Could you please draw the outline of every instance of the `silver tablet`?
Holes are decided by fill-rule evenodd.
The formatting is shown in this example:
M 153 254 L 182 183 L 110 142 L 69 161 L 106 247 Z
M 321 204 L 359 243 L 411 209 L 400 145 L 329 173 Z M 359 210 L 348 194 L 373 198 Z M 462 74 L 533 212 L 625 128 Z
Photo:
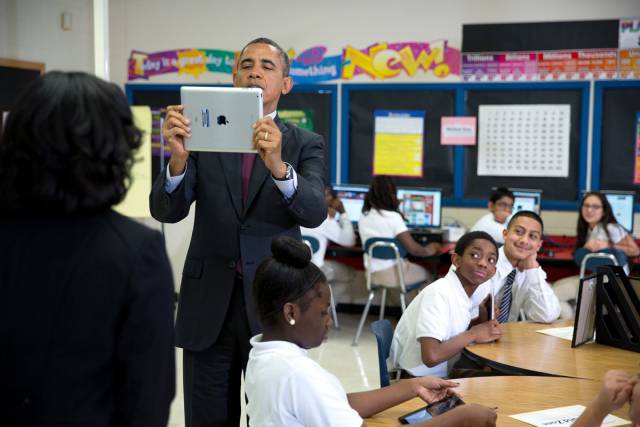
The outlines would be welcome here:
M 192 151 L 231 152 L 257 152 L 253 148 L 253 131 L 252 124 L 263 116 L 263 107 L 262 90 L 258 88 L 204 87 L 183 86 L 181 90 L 181 102 L 184 107 L 183 115 L 191 121 L 192 137 L 185 139 L 186 150 Z

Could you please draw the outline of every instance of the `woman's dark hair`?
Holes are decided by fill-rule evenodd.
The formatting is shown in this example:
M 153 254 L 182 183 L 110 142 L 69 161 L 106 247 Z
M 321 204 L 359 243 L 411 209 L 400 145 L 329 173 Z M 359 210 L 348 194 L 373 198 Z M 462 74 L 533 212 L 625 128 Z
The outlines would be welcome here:
M 365 196 L 362 212 L 365 213 L 369 212 L 372 208 L 378 210 L 386 210 L 399 212 L 398 208 L 399 204 L 396 193 L 397 193 L 396 187 L 391 177 L 384 175 L 378 175 L 373 177 L 368 192 Z
M 584 219 L 582 215 L 582 208 L 587 197 L 592 196 L 597 197 L 602 205 L 602 217 L 600 221 L 609 241 L 611 240 L 607 227 L 608 224 L 616 224 L 618 223 L 616 219 L 611 206 L 607 198 L 604 194 L 597 192 L 588 192 L 583 197 L 580 204 L 580 211 L 577 224 L 577 233 L 576 248 L 582 248 L 586 242 L 589 228 L 588 224 Z
M 275 324 L 277 318 L 286 302 L 297 302 L 303 311 L 306 311 L 315 295 L 308 292 L 315 288 L 318 283 L 326 283 L 326 277 L 318 267 L 311 262 L 311 252 L 307 245 L 300 241 L 284 236 L 274 238 L 271 244 L 272 255 L 261 262 L 257 269 L 253 284 L 253 294 L 258 310 L 260 318 L 263 324 Z
M 130 168 L 134 161 L 134 150 L 140 146 L 142 134 L 134 125 L 131 111 L 124 95 L 117 86 L 85 73 L 53 71 L 46 74 L 28 85 L 11 108 L 0 144 L 0 215 L 51 215 L 88 213 L 107 209 L 124 198 L 130 181 Z
M 454 251 L 457 255 L 462 256 L 469 245 L 474 241 L 480 239 L 486 240 L 493 244 L 496 251 L 496 256 L 498 253 L 498 247 L 495 241 L 492 236 L 487 233 L 483 231 L 472 231 L 465 234 L 457 241 L 455 246 Z

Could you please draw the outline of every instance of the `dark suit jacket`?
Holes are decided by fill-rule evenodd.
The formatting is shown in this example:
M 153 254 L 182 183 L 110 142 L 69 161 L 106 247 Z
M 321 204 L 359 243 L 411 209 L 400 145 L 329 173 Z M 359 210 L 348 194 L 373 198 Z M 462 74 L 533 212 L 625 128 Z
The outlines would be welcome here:
M 59 218 L 24 219 L 0 219 L 0 426 L 141 426 L 166 426 L 170 404 L 175 392 L 175 373 L 173 329 L 173 293 L 172 276 L 161 235 L 114 212 L 108 211 L 96 215 Z
M 246 206 L 243 207 L 241 184 L 241 155 L 236 153 L 191 153 L 184 179 L 172 194 L 165 192 L 165 173 L 161 174 L 155 181 L 150 198 L 151 213 L 158 221 L 174 223 L 186 218 L 192 202 L 196 201 L 195 223 L 183 273 L 176 326 L 176 341 L 178 346 L 195 351 L 207 348 L 214 343 L 220 331 L 232 293 L 237 261 L 242 259 L 243 285 L 247 314 L 252 333 L 258 333 L 260 326 L 252 298 L 251 286 L 256 268 L 263 259 L 271 254 L 270 245 L 273 237 L 285 235 L 300 239 L 299 225 L 312 228 L 317 226 L 328 216 L 323 194 L 325 170 L 322 137 L 294 126 L 288 126 L 275 117 L 282 134 L 282 159 L 292 165 L 298 176 L 297 192 L 289 203 L 279 191 L 263 161 L 257 156 L 252 173 Z

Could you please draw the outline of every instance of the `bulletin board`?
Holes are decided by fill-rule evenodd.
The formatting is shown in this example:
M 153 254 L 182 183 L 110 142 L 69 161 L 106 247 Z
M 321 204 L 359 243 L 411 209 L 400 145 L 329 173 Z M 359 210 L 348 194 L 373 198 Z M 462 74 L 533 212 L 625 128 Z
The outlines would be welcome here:
M 570 106 L 569 163 L 568 176 L 561 177 L 480 176 L 477 172 L 478 146 L 465 147 L 464 162 L 463 195 L 465 199 L 486 199 L 494 186 L 543 189 L 543 208 L 571 208 L 575 206 L 581 191 L 586 186 L 586 164 L 589 88 L 588 82 L 572 82 L 570 83 L 538 83 L 475 85 L 466 85 L 465 108 L 465 115 L 476 116 L 480 105 L 509 105 L 518 104 L 522 105 L 555 104 Z
M 636 157 L 635 148 L 636 148 L 637 114 L 640 110 L 640 80 L 632 80 L 628 81 L 598 81 L 595 85 L 594 108 L 594 122 L 592 158 L 592 189 L 635 191 L 636 211 L 640 210 L 640 185 L 634 185 L 634 169 Z
M 454 147 L 440 145 L 440 125 L 442 116 L 455 116 L 456 91 L 454 85 L 442 84 L 343 84 L 342 89 L 342 134 L 341 183 L 369 184 L 372 177 L 375 110 L 409 110 L 425 112 L 424 134 L 423 169 L 422 178 L 406 177 L 396 177 L 395 181 L 398 186 L 409 186 L 441 188 L 444 197 L 453 197 L 454 169 Z

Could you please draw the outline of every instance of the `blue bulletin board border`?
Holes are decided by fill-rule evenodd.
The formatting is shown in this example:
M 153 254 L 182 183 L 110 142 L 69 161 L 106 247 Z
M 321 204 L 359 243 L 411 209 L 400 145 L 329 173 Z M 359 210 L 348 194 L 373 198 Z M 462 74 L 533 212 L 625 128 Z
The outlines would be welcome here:
M 609 89 L 640 88 L 640 80 L 604 80 L 595 82 L 594 91 L 594 103 L 592 149 L 591 168 L 591 189 L 595 191 L 600 190 L 601 162 L 602 134 L 603 108 L 603 103 L 604 93 Z M 634 203 L 634 213 L 640 212 L 640 203 Z

